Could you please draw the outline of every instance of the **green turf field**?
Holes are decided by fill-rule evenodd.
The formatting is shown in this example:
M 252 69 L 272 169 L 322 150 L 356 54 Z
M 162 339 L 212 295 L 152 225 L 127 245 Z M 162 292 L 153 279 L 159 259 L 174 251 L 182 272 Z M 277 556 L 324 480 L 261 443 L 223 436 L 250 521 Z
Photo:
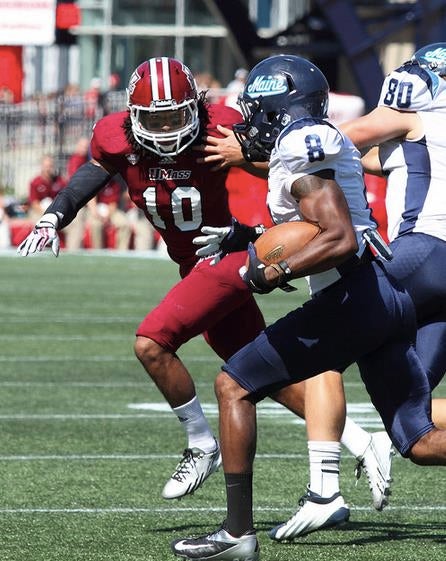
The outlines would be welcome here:
M 0 561 L 174 561 L 169 544 L 175 538 L 212 531 L 226 515 L 222 471 L 216 473 L 194 496 L 169 503 L 160 497 L 162 487 L 178 461 L 185 444 L 181 428 L 133 355 L 133 332 L 142 318 L 177 280 L 176 266 L 167 261 L 130 257 L 62 254 L 59 260 L 45 254 L 24 259 L 8 254 L 0 259 Z M 308 479 L 304 425 L 268 400 L 259 407 L 259 439 L 255 473 L 255 517 L 264 561 L 444 561 L 446 553 L 446 469 L 418 467 L 399 457 L 394 459 L 392 504 L 381 514 L 373 510 L 365 477 L 355 486 L 353 459 L 345 453 L 342 464 L 342 491 L 351 508 L 351 522 L 339 530 L 315 533 L 291 545 L 271 543 L 265 531 L 292 515 Z M 221 364 L 200 338 L 187 344 L 180 353 L 196 380 L 199 395 L 213 426 L 217 427 L 216 403 L 213 392 L 213 379 Z M 354 367 L 344 376 L 351 415 L 375 431 L 382 426 L 364 391 Z M 258 299 L 269 323 L 307 295 L 303 283 L 299 292 L 286 295 L 277 291 Z M 436 393 L 446 397 L 445 383 Z

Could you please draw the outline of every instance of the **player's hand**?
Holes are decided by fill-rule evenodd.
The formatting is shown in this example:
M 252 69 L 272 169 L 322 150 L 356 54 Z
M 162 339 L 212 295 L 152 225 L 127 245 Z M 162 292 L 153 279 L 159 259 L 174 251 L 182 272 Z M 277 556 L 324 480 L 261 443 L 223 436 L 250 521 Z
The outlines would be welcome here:
M 196 255 L 200 257 L 205 257 L 216 254 L 211 262 L 211 266 L 215 264 L 226 254 L 247 249 L 249 242 L 255 241 L 265 230 L 264 225 L 250 226 L 240 223 L 233 216 L 231 227 L 219 227 L 221 228 L 203 226 L 201 231 L 205 236 L 199 236 L 193 239 L 194 244 L 203 246 L 196 251 Z
M 217 129 L 224 136 L 218 137 L 208 135 L 203 138 L 203 144 L 194 147 L 193 149 L 202 153 L 202 157 L 197 158 L 197 163 L 214 164 L 210 171 L 218 171 L 233 166 L 240 166 L 246 163 L 242 153 L 241 148 L 232 130 L 217 124 Z
M 33 230 L 18 247 L 17 252 L 22 256 L 26 256 L 30 254 L 42 251 L 47 246 L 51 244 L 51 250 L 56 257 L 58 256 L 60 247 L 60 240 L 56 229 L 58 222 L 58 217 L 54 214 L 50 213 L 42 216 L 42 218 L 38 221 Z
M 266 279 L 265 272 L 265 264 L 258 259 L 254 244 L 250 241 L 248 248 L 248 253 L 249 263 L 248 267 L 243 266 L 239 271 L 243 280 L 248 286 L 252 292 L 263 294 L 271 293 L 278 285 L 273 285 Z
M 221 245 L 226 236 L 230 233 L 232 227 L 209 227 L 205 226 L 201 228 L 202 236 L 198 236 L 192 239 L 193 244 L 203 246 L 196 250 L 195 254 L 199 257 L 203 258 L 215 255 L 209 264 L 214 265 L 222 258 Z

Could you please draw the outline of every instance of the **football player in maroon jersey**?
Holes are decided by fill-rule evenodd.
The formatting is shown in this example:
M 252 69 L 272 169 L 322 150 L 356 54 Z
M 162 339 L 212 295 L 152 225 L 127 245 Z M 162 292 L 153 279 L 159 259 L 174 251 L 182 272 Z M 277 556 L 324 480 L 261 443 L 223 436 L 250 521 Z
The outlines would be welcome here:
M 264 327 L 264 319 L 250 291 L 239 275 L 239 268 L 246 263 L 246 251 L 235 251 L 212 267 L 213 259 L 196 257 L 193 239 L 202 234 L 201 226 L 238 228 L 237 241 L 243 228 L 245 236 L 244 249 L 248 239 L 254 240 L 262 229 L 242 226 L 231 218 L 226 184 L 228 169 L 214 170 L 212 164 L 197 163 L 197 154 L 191 148 L 207 135 L 222 136 L 216 125 L 230 128 L 242 118 L 235 109 L 206 102 L 204 93 L 198 94 L 192 72 L 180 61 L 165 57 L 150 58 L 138 66 L 131 76 L 127 92 L 127 110 L 105 116 L 94 127 L 91 142 L 92 159 L 83 165 L 71 178 L 68 185 L 53 202 L 17 251 L 23 256 L 42 250 L 49 244 L 57 257 L 59 250 L 58 231 L 70 223 L 78 212 L 118 172 L 127 184 L 130 197 L 166 242 L 168 254 L 178 266 L 182 280 L 171 289 L 159 305 L 145 316 L 136 333 L 135 354 L 172 408 L 186 432 L 188 443 L 184 455 L 162 491 L 162 496 L 167 499 L 178 498 L 195 491 L 221 464 L 219 446 L 202 411 L 191 376 L 176 353 L 181 345 L 201 333 L 216 353 L 225 360 L 257 335 Z M 293 391 L 285 390 L 288 395 L 278 394 L 275 399 L 293 409 Z M 245 171 L 255 171 L 254 164 L 244 163 Z

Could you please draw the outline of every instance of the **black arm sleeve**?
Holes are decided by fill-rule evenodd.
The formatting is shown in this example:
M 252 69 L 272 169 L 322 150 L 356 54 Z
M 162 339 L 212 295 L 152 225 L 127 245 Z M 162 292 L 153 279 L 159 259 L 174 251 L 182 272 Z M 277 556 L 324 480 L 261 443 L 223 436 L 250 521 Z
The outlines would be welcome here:
M 75 217 L 78 211 L 83 207 L 105 186 L 112 176 L 100 166 L 96 165 L 91 162 L 87 162 L 78 169 L 70 179 L 67 186 L 60 191 L 54 200 L 44 212 L 56 214 L 59 220 L 58 229 L 61 229 L 68 225 Z

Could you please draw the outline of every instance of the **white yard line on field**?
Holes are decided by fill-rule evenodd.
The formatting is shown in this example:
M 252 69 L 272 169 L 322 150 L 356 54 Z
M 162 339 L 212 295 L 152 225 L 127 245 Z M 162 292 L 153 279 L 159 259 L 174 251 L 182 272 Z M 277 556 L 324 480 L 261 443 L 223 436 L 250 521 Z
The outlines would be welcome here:
M 52 454 L 44 455 L 9 455 L 0 456 L 0 461 L 10 462 L 11 461 L 97 461 L 101 460 L 110 461 L 140 461 L 164 459 L 178 459 L 179 454 L 168 454 L 165 453 L 161 454 L 78 454 L 56 455 Z M 309 456 L 306 454 L 291 454 L 257 454 L 255 458 L 259 460 L 280 459 L 305 459 Z
M 125 508 L 126 507 L 95 508 L 0 508 L 0 515 L 17 514 L 96 514 L 100 515 L 107 514 L 172 514 L 174 515 L 180 512 L 200 512 L 204 513 L 211 512 L 226 512 L 226 506 L 216 507 L 176 507 L 169 507 Z M 422 512 L 446 511 L 446 505 L 411 505 L 387 506 L 386 511 L 404 512 L 408 510 Z M 288 507 L 260 507 L 253 508 L 255 512 L 288 512 Z M 357 506 L 350 506 L 351 511 L 374 511 L 373 507 Z

